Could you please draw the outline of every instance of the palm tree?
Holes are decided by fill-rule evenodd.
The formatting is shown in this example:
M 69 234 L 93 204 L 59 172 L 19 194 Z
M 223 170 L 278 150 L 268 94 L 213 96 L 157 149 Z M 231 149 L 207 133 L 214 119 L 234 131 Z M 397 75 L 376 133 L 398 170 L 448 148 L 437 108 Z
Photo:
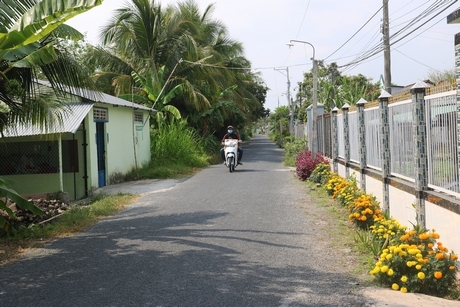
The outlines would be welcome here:
M 148 74 L 153 84 L 163 96 L 155 98 L 161 101 L 170 93 L 176 93 L 167 103 L 179 110 L 183 117 L 188 117 L 190 125 L 195 123 L 190 118 L 195 118 L 204 112 L 217 110 L 227 118 L 244 117 L 243 114 L 259 107 L 260 103 L 247 87 L 253 80 L 249 71 L 250 63 L 244 58 L 241 44 L 228 38 L 227 31 L 221 23 L 212 18 L 213 5 L 208 6 L 202 15 L 194 1 L 188 0 L 163 9 L 152 0 L 131 0 L 133 1 L 117 11 L 111 20 L 102 30 L 102 47 L 94 49 L 87 61 L 90 66 L 97 66 L 96 84 L 111 82 L 115 94 L 130 94 L 137 85 L 132 77 L 133 73 L 146 79 Z M 232 105 L 224 113 L 221 108 L 213 105 L 221 102 L 220 93 L 229 88 L 233 88 Z M 234 112 L 237 107 L 241 112 Z M 177 88 L 182 89 L 178 93 Z
M 49 108 L 60 106 L 40 99 L 40 93 L 34 85 L 34 81 L 40 73 L 49 80 L 56 93 L 61 93 L 70 86 L 84 88 L 91 85 L 91 81 L 82 69 L 64 49 L 60 47 L 60 39 L 80 39 L 84 36 L 74 29 L 62 23 L 73 17 L 101 4 L 103 0 L 69 0 L 65 1 L 53 0 L 15 0 L 15 1 L 0 1 L 0 100 L 8 112 L 0 112 L 0 134 L 7 126 L 31 120 L 35 123 L 43 124 L 48 118 Z

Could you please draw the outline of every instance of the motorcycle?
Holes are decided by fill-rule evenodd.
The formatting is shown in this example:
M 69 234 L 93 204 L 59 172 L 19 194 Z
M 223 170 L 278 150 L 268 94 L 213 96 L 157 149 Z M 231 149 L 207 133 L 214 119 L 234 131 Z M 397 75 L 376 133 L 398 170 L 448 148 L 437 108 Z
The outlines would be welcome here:
M 230 139 L 226 139 L 224 143 L 224 153 L 226 164 L 230 172 L 234 171 L 238 164 L 238 144 L 242 141 L 238 140 Z

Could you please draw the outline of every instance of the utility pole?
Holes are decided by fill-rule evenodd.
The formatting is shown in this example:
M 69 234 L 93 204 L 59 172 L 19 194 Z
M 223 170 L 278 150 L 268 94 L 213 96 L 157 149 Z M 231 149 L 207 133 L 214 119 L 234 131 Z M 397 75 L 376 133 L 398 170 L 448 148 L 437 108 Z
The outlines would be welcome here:
M 391 63 L 390 46 L 389 23 L 389 19 L 388 4 L 389 0 L 383 0 L 383 18 L 382 31 L 383 35 L 384 55 L 384 78 L 385 90 L 391 95 Z
M 290 89 L 290 85 L 289 68 L 287 67 L 285 68 L 275 68 L 275 70 L 286 70 L 287 75 L 287 91 L 288 107 L 290 111 L 290 118 L 289 129 L 290 135 L 292 138 L 293 132 L 293 110 L 291 100 Z

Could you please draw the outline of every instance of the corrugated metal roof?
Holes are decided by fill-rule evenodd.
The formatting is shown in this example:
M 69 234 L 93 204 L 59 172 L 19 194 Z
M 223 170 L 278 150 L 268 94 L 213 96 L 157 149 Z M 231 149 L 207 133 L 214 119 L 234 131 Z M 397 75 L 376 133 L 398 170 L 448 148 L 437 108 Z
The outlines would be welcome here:
M 9 128 L 4 131 L 4 137 L 12 137 L 27 136 L 48 134 L 63 133 L 75 133 L 83 120 L 92 108 L 94 103 L 70 103 L 68 109 L 58 111 L 63 120 L 59 123 L 54 123 L 47 128 L 45 127 L 41 127 L 38 125 L 27 124 Z
M 76 95 L 89 100 L 102 103 L 119 106 L 125 106 L 127 107 L 150 111 L 151 109 L 142 105 L 134 103 L 128 101 L 102 92 L 98 92 L 89 90 L 84 90 L 71 87 L 70 94 Z M 42 80 L 38 80 L 38 84 L 46 86 L 51 87 L 50 82 Z M 97 101 L 94 100 L 97 99 Z

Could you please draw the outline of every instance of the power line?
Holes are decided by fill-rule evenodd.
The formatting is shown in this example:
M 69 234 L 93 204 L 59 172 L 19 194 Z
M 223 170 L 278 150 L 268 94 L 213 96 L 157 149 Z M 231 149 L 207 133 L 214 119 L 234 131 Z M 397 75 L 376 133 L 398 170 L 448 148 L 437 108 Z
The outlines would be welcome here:
M 332 56 L 334 54 L 338 51 L 352 39 L 374 18 L 377 13 L 382 10 L 383 6 L 382 6 L 359 28 L 358 31 L 357 31 L 344 43 L 336 50 L 334 52 L 324 59 L 325 60 Z

